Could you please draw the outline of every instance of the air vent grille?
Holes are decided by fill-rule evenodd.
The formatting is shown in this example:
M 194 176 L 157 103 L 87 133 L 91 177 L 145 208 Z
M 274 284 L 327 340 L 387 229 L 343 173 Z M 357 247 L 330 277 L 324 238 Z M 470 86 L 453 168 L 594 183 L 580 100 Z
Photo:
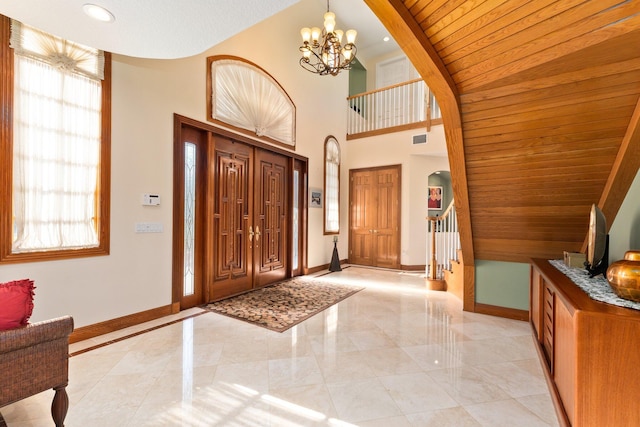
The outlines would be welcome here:
M 414 135 L 413 138 L 413 143 L 414 145 L 419 144 L 425 144 L 427 141 L 427 134 L 425 133 L 426 134 Z

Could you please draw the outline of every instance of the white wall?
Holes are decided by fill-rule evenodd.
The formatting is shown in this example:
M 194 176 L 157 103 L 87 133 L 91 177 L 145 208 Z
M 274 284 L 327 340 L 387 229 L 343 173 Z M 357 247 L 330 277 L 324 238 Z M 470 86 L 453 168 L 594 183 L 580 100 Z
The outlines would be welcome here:
M 200 121 L 206 121 L 206 56 L 223 54 L 243 57 L 262 67 L 284 87 L 297 107 L 297 153 L 309 158 L 309 186 L 323 188 L 323 143 L 327 135 L 335 135 L 342 148 L 341 189 L 341 231 L 338 248 L 342 258 L 346 258 L 348 229 L 348 171 L 350 167 L 363 167 L 403 163 L 402 264 L 424 264 L 423 242 L 412 242 L 412 230 L 423 226 L 424 204 L 422 194 L 428 174 L 435 170 L 448 169 L 445 157 L 432 157 L 444 154 L 444 138 L 441 126 L 436 128 L 428 146 L 411 146 L 411 132 L 347 142 L 345 102 L 348 91 L 348 74 L 320 77 L 302 70 L 298 64 L 299 26 L 320 19 L 325 9 L 314 0 L 303 1 L 199 55 L 179 60 L 147 60 L 113 55 L 111 206 L 111 252 L 108 256 L 57 261 L 3 265 L 0 269 L 0 282 L 30 277 L 36 284 L 34 322 L 70 313 L 79 327 L 171 304 L 172 187 L 173 114 L 177 113 Z M 323 236 L 322 209 L 310 209 L 308 266 L 312 267 L 330 263 L 333 245 L 332 236 Z M 135 234 L 134 223 L 143 222 L 162 222 L 165 232 L 154 234 Z M 141 206 L 140 197 L 144 192 L 161 195 L 161 205 L 157 207 Z
M 303 70 L 298 64 L 299 24 L 310 20 L 305 16 L 310 13 L 319 20 L 324 10 L 314 2 L 303 1 L 200 55 L 180 60 L 146 60 L 113 55 L 111 210 L 111 252 L 109 256 L 58 261 L 4 265 L 0 268 L 0 282 L 28 277 L 36 281 L 35 309 L 31 320 L 37 321 L 65 314 L 73 315 L 77 327 L 87 325 L 170 304 L 171 299 L 172 184 L 173 116 L 175 112 L 202 121 L 206 120 L 206 56 L 221 54 L 241 56 L 261 66 L 283 86 L 297 107 L 297 153 L 310 158 L 309 186 L 322 186 L 323 141 L 328 134 L 334 134 L 343 144 L 346 131 L 345 103 L 348 81 L 348 75 L 319 77 Z M 322 213 L 312 211 L 309 220 L 309 266 L 329 263 L 331 251 L 317 249 L 332 246 L 331 237 L 322 236 Z M 156 234 L 134 234 L 134 223 L 142 221 L 161 222 L 165 232 Z M 140 206 L 140 196 L 144 193 L 155 193 L 161 196 L 161 205 L 157 207 Z
M 407 266 L 424 265 L 426 257 L 426 245 L 427 187 L 428 175 L 439 170 L 449 170 L 443 126 L 432 127 L 427 144 L 412 145 L 412 136 L 421 133 L 419 130 L 408 131 L 382 135 L 370 138 L 357 139 L 349 141 L 346 146 L 349 160 L 348 165 L 349 169 L 355 169 L 398 164 L 402 165 L 401 186 L 401 264 Z M 343 208 L 341 224 L 348 224 L 348 210 Z M 342 192 L 348 191 L 348 176 L 342 180 Z

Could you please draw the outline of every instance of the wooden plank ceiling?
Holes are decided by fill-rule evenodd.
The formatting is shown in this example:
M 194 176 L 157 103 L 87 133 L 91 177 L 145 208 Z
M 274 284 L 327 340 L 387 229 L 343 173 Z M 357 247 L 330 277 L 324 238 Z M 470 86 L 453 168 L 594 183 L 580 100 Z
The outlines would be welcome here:
M 450 82 L 452 97 L 445 95 L 436 81 L 434 91 L 440 104 L 456 99 L 462 138 L 449 138 L 448 145 L 456 202 L 468 200 L 468 219 L 472 237 L 474 259 L 527 262 L 530 257 L 559 258 L 564 250 L 583 251 L 591 203 L 599 204 L 611 224 L 637 171 L 640 157 L 637 117 L 640 92 L 640 1 L 583 0 L 392 0 L 386 2 L 365 0 L 402 46 L 410 46 L 409 38 L 418 39 L 421 49 L 404 49 L 429 86 L 437 71 Z M 452 108 L 446 105 L 442 114 L 451 114 Z M 466 176 L 466 184 L 454 180 Z M 430 57 L 429 69 L 424 65 Z

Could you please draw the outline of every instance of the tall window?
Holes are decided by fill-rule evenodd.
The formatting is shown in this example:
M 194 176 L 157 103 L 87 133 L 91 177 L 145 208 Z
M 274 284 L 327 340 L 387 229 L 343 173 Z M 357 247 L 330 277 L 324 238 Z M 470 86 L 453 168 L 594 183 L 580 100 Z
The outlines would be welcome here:
M 9 32 L 9 20 L 3 17 L 0 23 L 2 32 L 0 102 L 3 111 L 9 111 L 12 119 L 2 121 L 0 135 L 3 189 L 1 216 L 0 260 L 10 262 L 40 260 L 104 254 L 108 253 L 109 173 L 110 155 L 109 132 L 110 65 L 108 56 L 97 50 L 63 40 L 14 21 Z
M 324 234 L 338 234 L 340 229 L 339 218 L 339 194 L 340 154 L 340 148 L 337 140 L 332 136 L 328 136 L 325 141 L 325 186 L 324 190 L 325 196 L 325 209 Z

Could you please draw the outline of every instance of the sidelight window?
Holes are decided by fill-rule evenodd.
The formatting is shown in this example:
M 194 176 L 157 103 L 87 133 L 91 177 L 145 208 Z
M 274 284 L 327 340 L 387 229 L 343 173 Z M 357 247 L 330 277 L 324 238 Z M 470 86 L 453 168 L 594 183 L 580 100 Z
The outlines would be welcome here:
M 325 182 L 324 195 L 325 193 L 324 230 L 324 234 L 338 234 L 340 230 L 339 217 L 339 193 L 340 153 L 340 148 L 338 142 L 333 136 L 328 136 L 325 141 Z

